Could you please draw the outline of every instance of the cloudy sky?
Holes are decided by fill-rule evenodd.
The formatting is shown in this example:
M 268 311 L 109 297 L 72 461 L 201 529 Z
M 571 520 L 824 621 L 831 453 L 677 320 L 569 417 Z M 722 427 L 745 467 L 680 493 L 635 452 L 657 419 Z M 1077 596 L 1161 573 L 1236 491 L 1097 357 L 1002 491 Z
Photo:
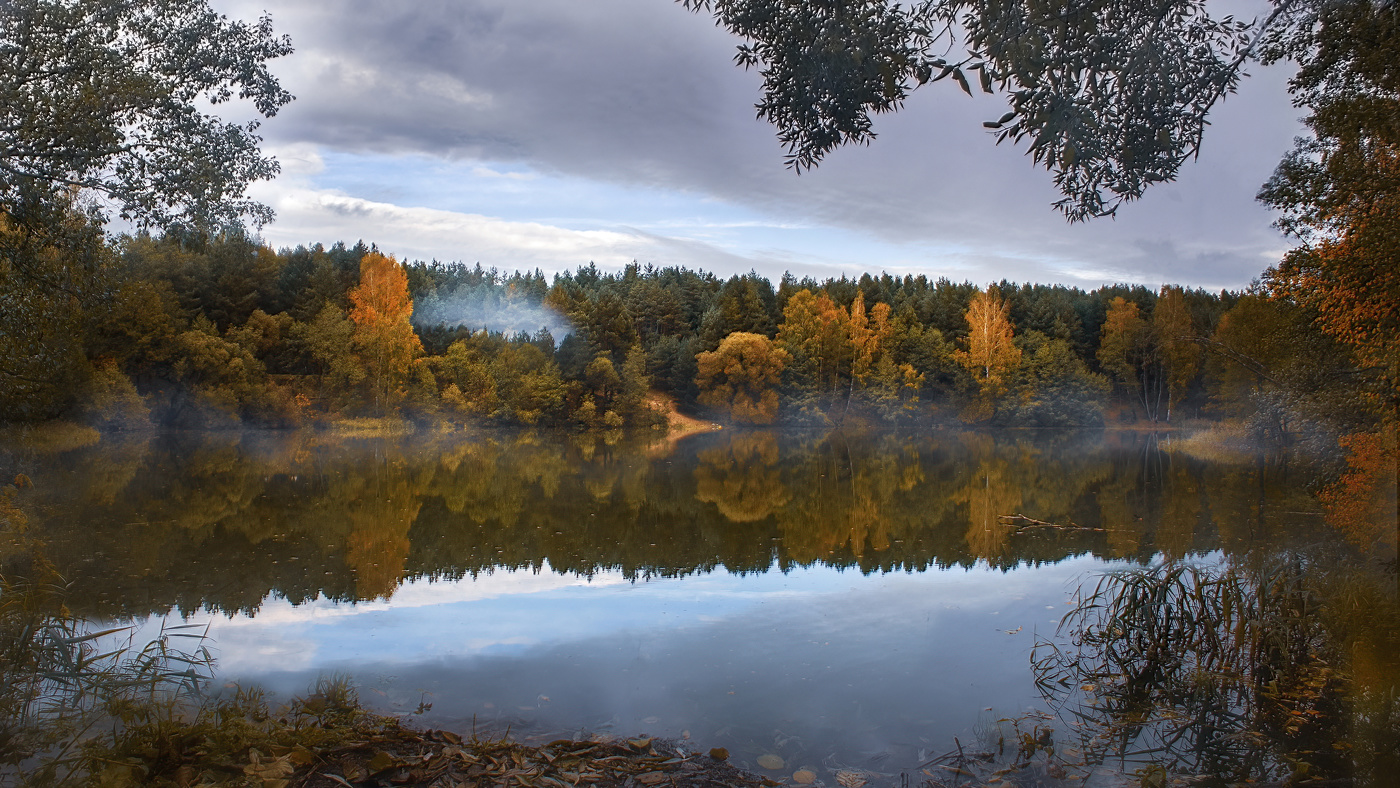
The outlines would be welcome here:
M 298 52 L 273 66 L 297 100 L 263 126 L 267 149 L 282 161 L 283 176 L 253 190 L 279 214 L 262 235 L 274 247 L 364 239 L 397 256 L 556 272 L 590 262 L 615 269 L 631 261 L 702 268 L 724 275 L 753 269 L 775 279 L 785 270 L 822 277 L 865 272 L 920 273 L 980 283 L 1004 278 L 1087 286 L 1118 282 L 1240 288 L 1248 284 L 1288 246 L 1252 197 L 1300 129 L 1285 90 L 1286 72 L 1256 67 L 1241 91 L 1216 110 L 1200 158 L 1171 183 L 1119 211 L 1119 218 L 1070 227 L 1048 205 L 1057 197 L 1049 178 L 1016 148 L 996 145 L 980 123 L 1003 113 L 997 97 L 968 98 L 949 80 L 917 90 L 902 112 L 878 119 L 874 144 L 840 150 L 815 171 L 798 176 L 786 169 L 772 128 L 754 118 L 759 78 L 732 65 L 736 39 L 671 0 L 318 0 L 221 0 L 220 10 L 247 20 L 269 11 L 277 30 L 291 35 Z

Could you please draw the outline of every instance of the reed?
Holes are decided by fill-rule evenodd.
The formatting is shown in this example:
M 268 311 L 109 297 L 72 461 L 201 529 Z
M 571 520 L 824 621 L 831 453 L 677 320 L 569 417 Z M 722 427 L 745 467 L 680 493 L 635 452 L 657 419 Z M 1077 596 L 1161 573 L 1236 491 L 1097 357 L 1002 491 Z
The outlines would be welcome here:
M 158 636 L 140 647 L 133 642 L 133 626 L 94 628 L 90 622 L 67 614 L 61 602 L 64 590 L 60 584 L 24 583 L 0 577 L 0 783 L 27 785 L 61 784 L 88 768 L 84 747 L 100 724 L 118 721 L 115 711 L 125 708 L 175 708 L 187 699 L 199 697 L 209 679 L 213 659 L 204 644 L 206 634 L 203 626 L 183 625 L 163 626 Z

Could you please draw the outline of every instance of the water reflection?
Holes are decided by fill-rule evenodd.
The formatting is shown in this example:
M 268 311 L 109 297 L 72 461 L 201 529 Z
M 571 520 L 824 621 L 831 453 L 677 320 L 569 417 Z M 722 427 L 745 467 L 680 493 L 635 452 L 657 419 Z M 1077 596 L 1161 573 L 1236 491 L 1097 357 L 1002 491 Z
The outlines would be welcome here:
M 1297 469 L 1281 459 L 1207 460 L 1148 435 L 964 434 L 934 435 L 738 432 L 707 434 L 660 446 L 537 434 L 428 434 L 389 440 L 335 440 L 316 434 L 181 434 L 129 439 L 49 453 L 12 446 L 0 460 L 29 474 L 36 486 L 24 494 L 32 541 L 0 553 L 0 574 L 15 578 L 49 571 L 67 580 L 69 611 L 92 618 L 144 617 L 173 611 L 211 619 L 222 671 L 298 693 L 324 670 L 347 669 L 365 681 L 367 699 L 412 710 L 427 691 L 441 722 L 491 721 L 525 730 L 597 729 L 693 736 L 749 759 L 770 751 L 800 765 L 844 764 L 893 773 L 912 766 L 982 718 L 1019 713 L 1038 700 L 1028 667 L 1032 642 L 1055 631 L 1077 581 L 1100 570 L 1195 556 L 1242 567 L 1289 550 L 1300 556 L 1333 535 Z M 1395 684 L 1393 666 L 1359 645 L 1347 654 L 1380 691 Z M 1015 528 L 1014 514 L 1046 526 Z
M 1177 773 L 1211 775 L 1223 782 L 1351 779 L 1362 785 L 1386 785 L 1400 766 L 1400 699 L 1395 696 L 1400 669 L 1400 611 L 1387 587 L 1394 580 L 1325 549 L 1261 556 L 1247 562 L 1173 563 L 1115 571 L 1080 589 L 1076 607 L 1064 620 L 1069 644 L 1042 643 L 1033 661 L 1037 683 L 1058 717 L 1064 758 L 1088 773 L 1108 760 Z
M 175 609 L 254 612 L 270 594 L 297 603 L 318 598 L 346 601 L 386 599 L 407 579 L 461 578 L 498 568 L 540 568 L 588 576 L 612 570 L 630 578 L 683 576 L 720 568 L 739 573 L 817 564 L 872 572 L 986 564 L 1003 569 L 1082 554 L 1138 560 L 1211 550 L 1244 551 L 1299 530 L 1324 528 L 1306 491 L 1282 464 L 1221 465 L 1188 457 L 1141 437 L 950 435 L 934 440 L 904 436 L 736 432 L 692 438 L 662 457 L 625 446 L 531 435 L 415 436 L 397 441 L 334 441 L 312 434 L 196 434 L 114 442 L 27 461 L 37 487 L 30 499 L 47 558 L 73 585 L 86 614 L 130 616 Z M 1017 514 L 1078 529 L 1018 531 L 1000 518 Z

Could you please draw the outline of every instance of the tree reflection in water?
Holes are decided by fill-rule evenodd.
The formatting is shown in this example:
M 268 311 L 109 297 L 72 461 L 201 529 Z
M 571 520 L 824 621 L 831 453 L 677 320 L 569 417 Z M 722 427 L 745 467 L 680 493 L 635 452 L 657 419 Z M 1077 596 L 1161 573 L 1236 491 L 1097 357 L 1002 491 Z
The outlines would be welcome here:
M 1080 598 L 1069 646 L 1041 652 L 1035 668 L 1053 703 L 1078 730 L 1076 746 L 1089 762 L 1137 752 L 1183 769 L 1257 778 L 1308 768 L 1311 774 L 1395 774 L 1396 680 L 1400 648 L 1393 576 L 1341 545 L 1295 466 L 1268 458 L 1204 459 L 1153 438 L 1119 434 L 976 433 L 936 435 L 727 431 L 688 438 L 667 450 L 581 436 L 560 439 L 535 433 L 428 434 L 381 440 L 338 440 L 315 434 L 187 434 L 114 440 L 64 451 L 0 447 L 0 465 L 23 470 L 35 485 L 13 499 L 29 516 L 29 547 L 0 546 L 0 575 L 25 580 L 52 571 L 66 580 L 71 613 L 92 618 L 136 617 L 178 611 L 256 612 L 266 599 L 351 601 L 390 598 L 405 580 L 461 578 L 500 569 L 677 577 L 724 569 L 737 574 L 822 565 L 870 573 L 984 565 L 1003 570 L 1086 554 L 1145 567 L 1110 575 Z M 1017 530 L 1002 519 L 1016 514 L 1078 528 Z M 1335 515 L 1346 503 L 1332 495 L 1327 511 Z

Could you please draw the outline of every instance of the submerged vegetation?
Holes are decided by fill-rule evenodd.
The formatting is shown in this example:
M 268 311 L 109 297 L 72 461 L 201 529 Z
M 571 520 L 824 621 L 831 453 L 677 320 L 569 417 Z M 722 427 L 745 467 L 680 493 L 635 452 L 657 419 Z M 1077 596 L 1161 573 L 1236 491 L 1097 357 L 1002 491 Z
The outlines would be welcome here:
M 1042 642 L 1032 660 L 1038 684 L 1060 722 L 1060 755 L 1084 770 L 1115 760 L 1139 770 L 1211 776 L 1217 783 L 1346 779 L 1361 785 L 1384 785 L 1400 768 L 1400 662 L 1400 615 L 1391 577 L 1356 561 L 1317 550 L 1212 564 L 1174 562 L 1112 572 L 1080 591 L 1078 604 L 1061 626 L 1070 636 L 1066 647 Z

